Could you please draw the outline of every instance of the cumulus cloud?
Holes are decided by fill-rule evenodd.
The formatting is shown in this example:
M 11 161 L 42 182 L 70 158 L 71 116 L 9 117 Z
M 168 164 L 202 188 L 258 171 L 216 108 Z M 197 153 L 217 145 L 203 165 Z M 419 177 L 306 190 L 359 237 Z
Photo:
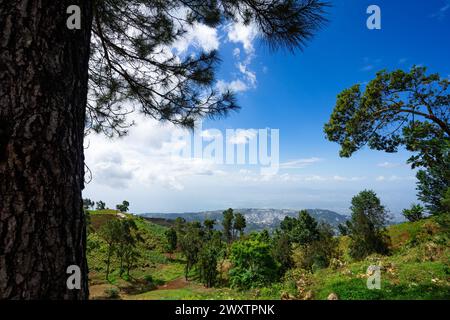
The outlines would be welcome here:
M 131 184 L 139 183 L 146 186 L 157 184 L 176 190 L 181 190 L 185 187 L 182 182 L 183 178 L 187 176 L 221 174 L 211 159 L 187 158 L 180 153 L 186 145 L 178 137 L 184 134 L 183 130 L 169 124 L 163 125 L 155 121 L 138 116 L 136 120 L 137 125 L 130 131 L 130 135 L 117 140 L 111 140 L 102 136 L 92 135 L 86 139 L 86 163 L 91 168 L 94 183 L 107 185 L 113 188 L 126 188 Z
M 218 49 L 220 44 L 217 29 L 208 26 L 197 22 L 196 22 L 191 26 L 187 27 L 187 31 L 185 35 L 175 42 L 173 46 L 179 54 L 186 52 L 191 45 L 196 48 L 200 48 L 207 52 Z
M 230 24 L 226 27 L 228 39 L 230 42 L 243 44 L 242 45 L 247 54 L 254 53 L 254 48 L 253 43 L 258 35 L 258 31 L 257 26 L 253 24 L 246 25 L 240 21 Z

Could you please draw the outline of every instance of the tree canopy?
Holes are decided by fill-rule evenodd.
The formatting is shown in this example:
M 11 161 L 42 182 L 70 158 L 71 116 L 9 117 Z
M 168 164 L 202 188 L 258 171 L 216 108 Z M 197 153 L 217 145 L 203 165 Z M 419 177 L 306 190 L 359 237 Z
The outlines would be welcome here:
M 328 140 L 339 143 L 341 147 L 340 153 L 341 157 L 348 157 L 367 144 L 372 149 L 395 153 L 402 144 L 410 151 L 419 152 L 420 157 L 414 157 L 410 159 L 414 166 L 423 165 L 429 166 L 434 163 L 439 162 L 442 156 L 442 141 L 448 141 L 450 137 L 450 127 L 449 123 L 450 111 L 450 94 L 449 89 L 450 81 L 435 74 L 427 75 L 425 67 L 414 66 L 409 73 L 401 70 L 390 72 L 384 71 L 378 72 L 375 78 L 367 84 L 364 91 L 361 90 L 361 85 L 357 84 L 343 91 L 338 95 L 336 105 L 328 123 L 323 127 Z

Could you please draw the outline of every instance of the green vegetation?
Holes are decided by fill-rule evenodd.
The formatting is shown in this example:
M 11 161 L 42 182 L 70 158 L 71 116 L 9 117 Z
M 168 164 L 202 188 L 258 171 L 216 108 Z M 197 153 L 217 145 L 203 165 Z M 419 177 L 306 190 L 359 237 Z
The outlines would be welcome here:
M 281 232 L 281 228 L 271 236 L 268 232 L 245 234 L 227 246 L 224 234 L 213 229 L 214 224 L 207 223 L 203 226 L 197 223 L 180 222 L 179 229 L 202 239 L 195 262 L 188 271 L 188 280 L 185 279 L 187 258 L 179 244 L 170 254 L 167 235 L 169 228 L 154 224 L 141 217 L 129 215 L 124 218 L 108 210 L 90 212 L 93 227 L 88 238 L 88 255 L 90 271 L 91 298 L 106 299 L 325 299 L 333 292 L 341 299 L 450 299 L 450 286 L 449 213 L 391 226 L 385 229 L 385 236 L 390 239 L 389 254 L 372 253 L 356 261 L 349 253 L 353 240 L 348 236 L 332 236 L 332 231 L 324 225 L 315 223 L 303 213 L 294 221 L 287 220 L 282 226 L 304 224 L 310 227 L 309 237 L 297 237 L 306 242 L 289 243 L 287 234 Z M 113 225 L 111 221 L 133 221 L 136 227 L 132 232 L 143 239 L 136 242 L 137 258 L 128 275 L 121 271 L 120 255 L 111 254 L 109 280 L 104 279 L 107 268 L 108 244 L 101 236 L 107 225 Z M 366 285 L 368 275 L 367 270 L 370 265 L 381 266 L 381 290 L 369 290 Z M 277 255 L 280 241 L 288 244 L 285 257 L 290 256 L 290 265 L 283 268 Z M 325 256 L 327 263 L 322 262 Z

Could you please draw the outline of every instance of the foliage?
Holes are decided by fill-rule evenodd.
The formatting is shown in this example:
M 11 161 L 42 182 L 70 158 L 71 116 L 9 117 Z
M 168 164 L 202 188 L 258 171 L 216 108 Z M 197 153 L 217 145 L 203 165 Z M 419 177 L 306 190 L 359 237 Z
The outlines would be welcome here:
M 242 236 L 246 227 L 246 220 L 244 216 L 240 213 L 239 212 L 235 214 L 234 219 L 234 223 L 233 228 L 235 231 L 235 233 L 239 232 L 239 235 Z M 236 233 L 234 237 L 235 239 L 236 237 Z
M 218 261 L 222 258 L 224 250 L 224 246 L 221 239 L 221 235 L 219 232 L 215 232 L 212 236 L 212 238 L 203 245 L 199 253 L 198 261 L 198 265 L 199 277 L 200 279 L 206 287 L 211 287 L 215 285 L 217 281 L 218 271 Z
M 233 236 L 233 222 L 234 216 L 233 209 L 230 208 L 223 212 L 223 219 L 222 223 L 223 227 L 223 232 L 226 240 L 229 244 L 232 240 Z
M 180 248 L 182 252 L 186 259 L 185 272 L 185 277 L 187 281 L 190 270 L 195 266 L 198 261 L 198 256 L 203 244 L 203 238 L 204 232 L 201 227 L 201 224 L 197 222 L 191 222 L 185 224 L 184 233 L 179 238 Z
M 267 285 L 269 283 L 277 278 L 278 270 L 278 266 L 272 256 L 270 246 L 267 242 L 263 242 L 255 238 L 252 239 L 240 240 L 233 243 L 230 250 L 230 259 L 232 263 L 232 268 L 229 273 L 232 287 L 237 287 L 242 289 Z
M 101 227 L 99 234 L 107 244 L 108 248 L 107 250 L 106 269 L 106 275 L 105 273 L 106 280 L 109 280 L 109 274 L 110 270 L 111 258 L 113 254 L 117 247 L 117 244 L 119 240 L 119 235 L 121 231 L 121 224 L 119 220 L 113 219 L 114 220 L 109 220 L 106 224 Z
M 116 205 L 116 209 L 120 211 L 121 212 L 128 212 L 130 204 L 128 201 L 124 200 L 121 204 Z
M 94 208 L 95 202 L 88 198 L 84 199 L 83 200 L 83 208 L 86 210 L 91 209 L 93 206 Z
M 426 204 L 426 208 L 433 214 L 439 214 L 445 210 L 441 202 L 441 201 L 445 196 L 446 191 L 450 188 L 450 143 L 449 141 L 445 151 L 442 151 L 443 155 L 441 161 L 435 163 L 430 167 L 418 171 L 416 175 L 418 182 L 417 181 L 418 199 Z
M 109 136 L 124 135 L 133 122 L 129 120 L 129 114 L 135 111 L 136 106 L 144 114 L 157 120 L 168 121 L 183 126 L 192 127 L 197 118 L 222 116 L 238 108 L 233 93 L 228 90 L 221 92 L 215 88 L 215 75 L 219 59 L 217 52 L 213 50 L 207 52 L 194 48 L 184 55 L 176 55 L 169 49 L 185 35 L 188 30 L 200 22 L 212 28 L 228 21 L 241 21 L 246 25 L 253 23 L 258 29 L 261 36 L 272 48 L 283 47 L 292 50 L 304 47 L 306 43 L 321 26 L 325 20 L 323 16 L 326 4 L 318 0 L 298 1 L 285 0 L 273 2 L 261 1 L 226 0 L 216 1 L 165 1 L 117 0 L 96 3 L 93 18 L 89 80 L 90 91 L 87 112 L 86 127 L 88 131 L 101 132 Z
M 100 200 L 101 201 L 96 202 L 96 210 L 105 210 L 106 208 L 106 203 Z
M 367 84 L 365 91 L 361 92 L 360 85 L 356 85 L 340 93 L 337 98 L 337 102 L 329 121 L 324 127 L 328 140 L 339 143 L 341 147 L 340 153 L 341 157 L 348 157 L 367 144 L 372 149 L 395 153 L 400 146 L 405 146 L 407 150 L 415 153 L 407 161 L 414 167 L 424 167 L 417 173 L 418 183 L 418 196 L 420 200 L 427 204 L 427 208 L 433 213 L 440 212 L 440 200 L 450 183 L 450 162 L 449 158 L 450 142 L 450 94 L 449 89 L 450 81 L 435 74 L 426 75 L 426 68 L 414 66 L 408 73 L 401 70 L 391 72 L 383 71 L 378 72 L 375 78 Z
M 409 150 L 424 152 L 421 160 L 428 163 L 436 156 L 427 152 L 419 145 L 414 143 L 416 139 L 425 139 L 423 131 L 439 140 L 450 135 L 450 128 L 448 123 L 450 95 L 448 91 L 450 81 L 435 74 L 426 76 L 426 67 L 413 67 L 409 73 L 399 70 L 389 73 L 385 71 L 378 72 L 376 78 L 368 83 L 363 94 L 360 89 L 360 85 L 356 85 L 344 91 L 338 95 L 337 102 L 329 122 L 324 127 L 329 140 L 338 142 L 341 146 L 340 156 L 348 157 L 367 143 L 370 148 L 390 152 L 396 152 L 399 145 L 404 144 Z M 422 122 L 417 123 L 417 118 L 422 118 Z M 403 127 L 403 135 L 398 130 Z
M 165 234 L 167 241 L 167 245 L 168 243 L 167 249 L 169 253 L 173 253 L 174 249 L 175 251 L 177 247 L 177 234 L 174 228 L 170 228 L 166 230 Z
M 384 229 L 388 219 L 388 215 L 386 209 L 381 203 L 375 192 L 371 190 L 364 190 L 352 198 L 352 205 L 350 208 L 352 212 L 351 219 L 347 224 L 349 231 L 349 235 L 351 239 L 350 250 L 350 256 L 356 259 L 361 259 L 372 253 L 388 254 L 388 240 L 385 234 Z
M 280 226 L 281 232 L 285 233 L 289 236 L 289 242 L 298 244 L 303 245 L 313 242 L 319 238 L 318 226 L 317 221 L 305 210 L 301 210 L 299 214 L 298 218 L 285 217 L 285 219 L 281 222 Z
M 424 214 L 424 209 L 421 205 L 417 204 L 412 204 L 410 209 L 404 209 L 402 212 L 402 213 L 406 219 L 412 222 L 414 222 L 419 220 L 423 218 Z

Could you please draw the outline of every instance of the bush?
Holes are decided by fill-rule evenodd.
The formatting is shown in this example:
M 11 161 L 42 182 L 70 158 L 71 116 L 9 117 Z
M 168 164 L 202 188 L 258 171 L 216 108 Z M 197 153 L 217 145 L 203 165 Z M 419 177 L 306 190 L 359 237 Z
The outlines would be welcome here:
M 263 242 L 257 239 L 247 239 L 232 243 L 230 258 L 232 265 L 230 272 L 230 276 L 231 286 L 243 289 L 267 285 L 276 279 L 278 272 L 278 266 L 273 258 L 271 254 L 270 246 L 267 242 Z
M 424 213 L 424 209 L 421 205 L 417 204 L 412 204 L 410 209 L 404 209 L 402 212 L 402 213 L 407 220 L 411 222 L 419 221 L 419 220 L 423 219 Z
M 110 299 L 115 299 L 119 298 L 119 290 L 117 288 L 113 287 L 110 287 L 104 290 L 105 293 L 107 298 Z

